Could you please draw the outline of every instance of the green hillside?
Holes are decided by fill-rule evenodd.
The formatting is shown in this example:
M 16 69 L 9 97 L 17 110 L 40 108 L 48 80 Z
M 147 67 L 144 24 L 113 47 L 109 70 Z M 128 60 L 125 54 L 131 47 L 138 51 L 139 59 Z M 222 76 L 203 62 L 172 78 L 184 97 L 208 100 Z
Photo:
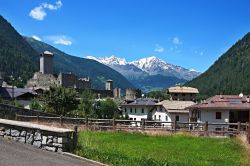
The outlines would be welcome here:
M 209 96 L 217 94 L 238 94 L 242 92 L 244 94 L 250 94 L 250 33 L 248 33 L 240 40 L 234 45 L 214 63 L 208 70 L 198 77 L 191 81 L 185 85 L 196 87 L 200 90 L 200 93 Z
M 31 77 L 32 77 L 34 70 L 35 72 L 38 68 L 38 57 L 36 52 L 23 38 L 11 25 L 12 24 L 8 23 L 0 14 L 0 71 L 3 75 L 4 79 L 10 82 L 10 78 L 8 77 L 12 74 L 12 72 L 15 77 L 22 77 L 23 83 L 23 84 Z
M 56 73 L 61 72 L 70 72 L 74 73 L 80 77 L 85 77 L 89 76 L 92 80 L 92 84 L 94 88 L 104 89 L 104 84 L 107 79 L 111 79 L 115 82 L 114 83 L 115 88 L 117 86 L 123 89 L 125 89 L 129 87 L 134 87 L 126 78 L 116 71 L 107 66 L 93 60 L 72 56 L 65 53 L 45 43 L 36 40 L 32 38 L 30 38 L 24 37 L 27 41 L 36 51 L 40 53 L 46 50 L 50 51 L 50 52 L 54 53 L 54 65 L 55 71 Z

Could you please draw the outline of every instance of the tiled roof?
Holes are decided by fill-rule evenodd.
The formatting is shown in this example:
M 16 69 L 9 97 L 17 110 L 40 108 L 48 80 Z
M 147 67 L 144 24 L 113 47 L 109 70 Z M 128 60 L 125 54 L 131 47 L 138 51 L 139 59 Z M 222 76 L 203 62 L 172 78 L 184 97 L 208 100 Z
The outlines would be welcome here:
M 245 96 L 241 97 L 236 95 L 218 95 L 211 97 L 201 103 L 188 107 L 186 108 L 191 109 L 214 109 L 231 110 L 250 110 L 250 100 L 249 96 Z
M 196 88 L 181 86 L 174 86 L 176 87 L 172 87 L 168 88 L 168 92 L 171 93 L 199 93 L 198 89 Z
M 153 106 L 158 102 L 154 99 L 148 98 L 139 98 L 137 99 L 136 99 L 132 102 L 128 104 L 121 104 L 124 106 L 136 106 L 134 105 L 143 106 Z
M 178 101 L 164 100 L 164 101 L 157 103 L 157 105 L 161 105 L 167 110 L 183 110 L 187 107 L 191 106 L 195 104 L 193 101 Z

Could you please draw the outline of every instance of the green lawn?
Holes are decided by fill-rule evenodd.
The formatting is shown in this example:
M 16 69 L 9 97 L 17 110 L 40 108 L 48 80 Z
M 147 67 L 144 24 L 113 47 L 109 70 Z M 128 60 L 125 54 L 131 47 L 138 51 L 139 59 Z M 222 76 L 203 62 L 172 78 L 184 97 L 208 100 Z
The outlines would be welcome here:
M 227 166 L 250 165 L 250 152 L 247 150 L 238 143 L 236 139 L 218 139 L 187 136 L 182 135 L 166 136 L 150 136 L 137 133 L 111 132 L 81 132 L 79 135 L 79 147 L 76 151 L 76 154 L 112 165 L 133 166 L 141 165 L 144 166 L 162 165 L 169 166 L 212 166 L 216 165 L 221 166 Z

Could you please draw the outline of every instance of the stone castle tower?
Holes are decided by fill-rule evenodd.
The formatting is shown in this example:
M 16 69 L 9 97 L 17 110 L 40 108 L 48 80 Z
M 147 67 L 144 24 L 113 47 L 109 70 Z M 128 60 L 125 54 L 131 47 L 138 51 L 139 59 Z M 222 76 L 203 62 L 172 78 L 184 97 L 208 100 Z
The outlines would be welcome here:
M 113 80 L 107 80 L 105 86 L 105 90 L 113 90 Z
M 49 52 L 50 51 L 46 51 L 40 54 L 40 72 L 43 74 L 53 74 L 53 55 L 54 57 L 53 53 Z

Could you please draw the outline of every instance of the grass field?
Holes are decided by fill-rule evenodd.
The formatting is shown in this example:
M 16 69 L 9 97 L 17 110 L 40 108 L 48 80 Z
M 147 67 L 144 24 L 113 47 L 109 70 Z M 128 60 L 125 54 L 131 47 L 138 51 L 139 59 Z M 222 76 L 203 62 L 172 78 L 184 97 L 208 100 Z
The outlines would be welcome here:
M 150 136 L 137 133 L 109 132 L 81 132 L 79 136 L 79 147 L 76 154 L 112 165 L 131 166 L 135 166 L 139 165 L 146 166 L 162 165 L 169 166 L 216 166 L 214 165 L 223 166 L 231 166 L 250 165 L 250 155 L 249 150 L 240 145 L 236 139 L 219 139 L 196 137 L 182 135 L 166 136 Z

